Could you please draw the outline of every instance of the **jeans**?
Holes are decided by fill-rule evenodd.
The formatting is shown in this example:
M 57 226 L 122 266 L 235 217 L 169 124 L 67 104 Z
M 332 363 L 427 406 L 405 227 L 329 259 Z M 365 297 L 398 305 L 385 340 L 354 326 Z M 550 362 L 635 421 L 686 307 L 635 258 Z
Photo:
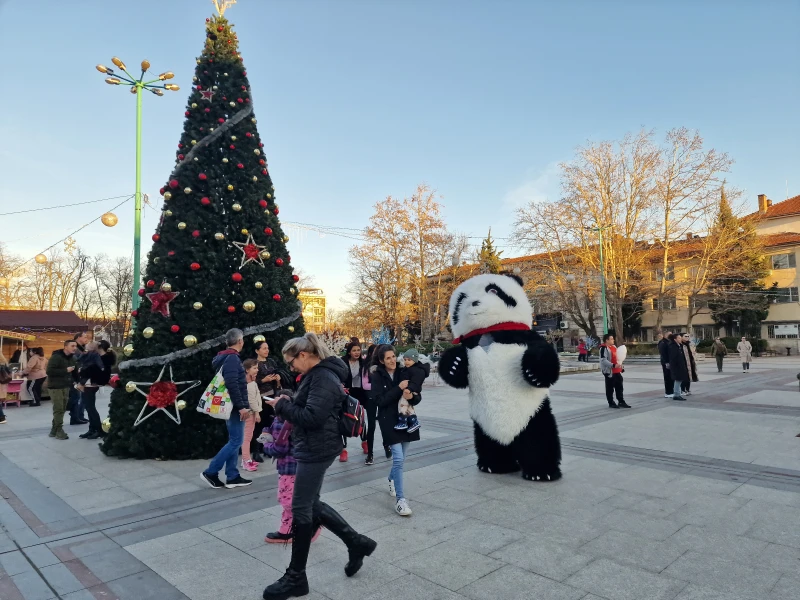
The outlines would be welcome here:
M 229 440 L 212 460 L 208 468 L 204 473 L 207 475 L 218 475 L 223 466 L 225 467 L 226 480 L 230 481 L 239 477 L 239 472 L 237 468 L 238 453 L 243 441 L 244 433 L 244 422 L 241 420 L 239 412 L 235 408 L 226 424 L 229 436 Z
M 718 372 L 722 372 L 723 364 L 723 360 L 724 356 L 717 354 L 719 355 L 715 355 L 716 363 L 717 364 Z
M 298 461 L 294 484 L 294 490 L 292 500 L 292 515 L 294 524 L 312 525 L 314 513 L 319 514 L 321 505 L 319 496 L 325 473 L 337 457 L 333 457 L 324 461 L 318 462 L 304 462 Z
M 96 407 L 96 395 L 99 389 L 98 387 L 86 386 L 82 394 L 84 405 L 85 406 L 89 421 L 89 431 L 92 431 L 100 433 L 102 430 L 100 417 Z
M 43 385 L 47 377 L 43 377 L 29 382 L 29 392 L 33 399 L 32 403 L 35 405 L 41 404 L 42 396 L 41 398 L 41 393 Z
M 79 420 L 83 419 L 84 409 L 81 392 L 72 386 L 69 390 L 68 403 L 68 408 L 70 415 L 70 420 L 71 424 Z
M 665 389 L 665 394 L 672 394 L 674 385 L 670 369 L 662 362 L 662 367 L 663 377 Z
M 624 402 L 623 391 L 623 378 L 621 373 L 614 373 L 609 376 L 604 376 L 605 380 L 605 391 L 608 404 L 613 406 L 614 402 L 614 395 L 616 392 L 616 398 L 618 402 Z
M 403 469 L 405 457 L 407 454 L 409 442 L 404 442 L 390 445 L 392 452 L 392 468 L 389 475 L 389 480 L 394 481 L 396 496 L 398 500 L 405 497 L 403 487 Z
M 676 398 L 682 397 L 681 396 L 683 382 L 679 380 L 675 380 L 674 382 L 673 397 Z
M 749 362 L 744 362 L 742 363 L 743 367 L 743 371 L 749 370 Z
M 57 389 L 50 388 L 49 393 L 52 403 L 53 416 L 52 427 L 54 431 L 63 427 L 63 420 L 68 400 L 69 392 L 69 388 Z

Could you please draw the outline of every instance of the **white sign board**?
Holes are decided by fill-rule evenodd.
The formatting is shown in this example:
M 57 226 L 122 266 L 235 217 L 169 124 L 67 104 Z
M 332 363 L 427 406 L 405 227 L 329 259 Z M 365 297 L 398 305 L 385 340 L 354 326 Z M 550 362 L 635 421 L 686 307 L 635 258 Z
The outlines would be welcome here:
M 774 335 L 798 335 L 798 324 L 782 324 L 780 325 L 774 325 Z

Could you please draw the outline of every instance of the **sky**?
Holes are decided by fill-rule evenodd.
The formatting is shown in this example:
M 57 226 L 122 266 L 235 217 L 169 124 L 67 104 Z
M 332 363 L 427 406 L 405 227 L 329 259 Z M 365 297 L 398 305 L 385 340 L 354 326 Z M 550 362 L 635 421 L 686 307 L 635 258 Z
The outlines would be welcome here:
M 506 257 L 524 253 L 510 239 L 516 209 L 532 201 L 555 200 L 559 194 L 559 163 L 573 158 L 576 147 L 593 141 L 614 140 L 645 127 L 662 135 L 672 127 L 698 128 L 708 144 L 736 159 L 728 183 L 743 190 L 749 207 L 755 210 L 757 193 L 779 201 L 800 192 L 800 29 L 800 0 L 605 0 L 601 1 L 471 0 L 241 0 L 225 14 L 236 29 L 253 94 L 255 111 L 283 221 L 359 229 L 366 226 L 374 204 L 389 196 L 406 197 L 423 181 L 439 192 L 448 226 L 479 241 L 490 227 Z M 173 70 L 180 92 L 144 98 L 143 189 L 154 203 L 143 220 L 143 258 L 160 211 L 158 190 L 170 173 L 183 124 L 188 89 L 205 37 L 204 20 L 215 10 L 208 0 L 73 0 L 0 0 L 0 55 L 5 56 L 0 109 L 0 239 L 12 253 L 29 258 L 116 205 L 120 199 L 73 207 L 76 203 L 127 195 L 134 192 L 135 98 L 120 88 L 107 86 L 94 66 L 117 55 L 130 66 L 148 58 L 154 72 Z M 353 297 L 347 254 L 355 240 L 287 227 L 292 263 L 313 277 L 336 309 Z M 129 202 L 115 211 L 120 223 L 111 230 L 98 221 L 74 236 L 89 254 L 133 255 L 133 204 Z M 61 209 L 14 215 L 4 213 L 54 206 Z

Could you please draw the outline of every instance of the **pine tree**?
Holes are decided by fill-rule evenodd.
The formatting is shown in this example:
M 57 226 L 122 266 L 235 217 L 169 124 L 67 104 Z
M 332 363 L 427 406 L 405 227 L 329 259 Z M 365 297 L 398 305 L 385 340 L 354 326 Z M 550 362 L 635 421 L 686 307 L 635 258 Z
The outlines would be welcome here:
M 501 257 L 502 251 L 497 251 L 494 246 L 494 241 L 491 235 L 491 227 L 486 238 L 482 241 L 481 248 L 478 254 L 478 258 L 480 265 L 480 269 L 481 273 L 488 273 L 497 274 L 501 273 L 503 269 L 501 261 Z
M 122 457 L 174 459 L 206 458 L 214 455 L 227 440 L 224 422 L 196 412 L 197 400 L 214 375 L 210 359 L 224 347 L 224 333 L 233 326 L 245 331 L 244 357 L 253 356 L 253 338 L 266 337 L 274 358 L 280 359 L 280 350 L 286 340 L 304 332 L 292 265 L 278 217 L 279 211 L 261 140 L 257 130 L 250 89 L 235 33 L 221 14 L 206 20 L 206 43 L 197 63 L 175 165 L 162 191 L 165 204 L 143 276 L 146 283 L 138 292 L 142 298 L 131 343 L 126 347 L 119 385 L 112 394 L 107 437 L 101 447 L 104 454 Z M 195 382 L 177 386 L 169 382 Z

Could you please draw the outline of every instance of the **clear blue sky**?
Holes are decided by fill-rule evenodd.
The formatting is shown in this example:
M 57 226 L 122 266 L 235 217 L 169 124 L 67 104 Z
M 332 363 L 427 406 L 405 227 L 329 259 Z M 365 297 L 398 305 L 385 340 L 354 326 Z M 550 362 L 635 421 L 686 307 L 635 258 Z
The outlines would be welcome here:
M 709 145 L 730 153 L 737 161 L 728 181 L 744 190 L 752 207 L 759 192 L 778 200 L 800 193 L 800 32 L 800 2 L 793 0 L 614 1 L 458 0 L 242 0 L 227 13 L 238 33 L 283 220 L 360 228 L 366 225 L 373 204 L 388 195 L 410 195 L 418 182 L 427 182 L 443 196 L 448 223 L 457 230 L 481 237 L 491 225 L 496 236 L 508 236 L 516 208 L 530 199 L 555 198 L 559 192 L 557 163 L 571 158 L 575 147 L 589 140 L 616 139 L 643 126 L 663 132 L 676 125 L 699 129 Z M 149 58 L 154 71 L 173 70 L 182 91 L 161 98 L 145 97 L 144 187 L 154 200 L 170 171 L 183 122 L 187 88 L 204 41 L 204 20 L 214 9 L 208 0 L 78 0 L 0 1 L 4 87 L 0 99 L 0 212 L 71 203 L 133 192 L 134 98 L 122 89 L 106 86 L 93 66 L 117 54 L 130 65 Z M 14 252 L 30 257 L 114 204 L 110 202 L 24 216 L 1 216 L 1 239 Z M 294 264 L 313 275 L 335 305 L 346 293 L 349 281 L 346 239 L 294 234 L 289 244 Z M 89 252 L 131 253 L 132 205 L 118 211 L 121 223 L 111 231 L 98 223 L 76 237 Z M 143 224 L 146 240 L 154 230 L 159 211 L 150 209 Z

